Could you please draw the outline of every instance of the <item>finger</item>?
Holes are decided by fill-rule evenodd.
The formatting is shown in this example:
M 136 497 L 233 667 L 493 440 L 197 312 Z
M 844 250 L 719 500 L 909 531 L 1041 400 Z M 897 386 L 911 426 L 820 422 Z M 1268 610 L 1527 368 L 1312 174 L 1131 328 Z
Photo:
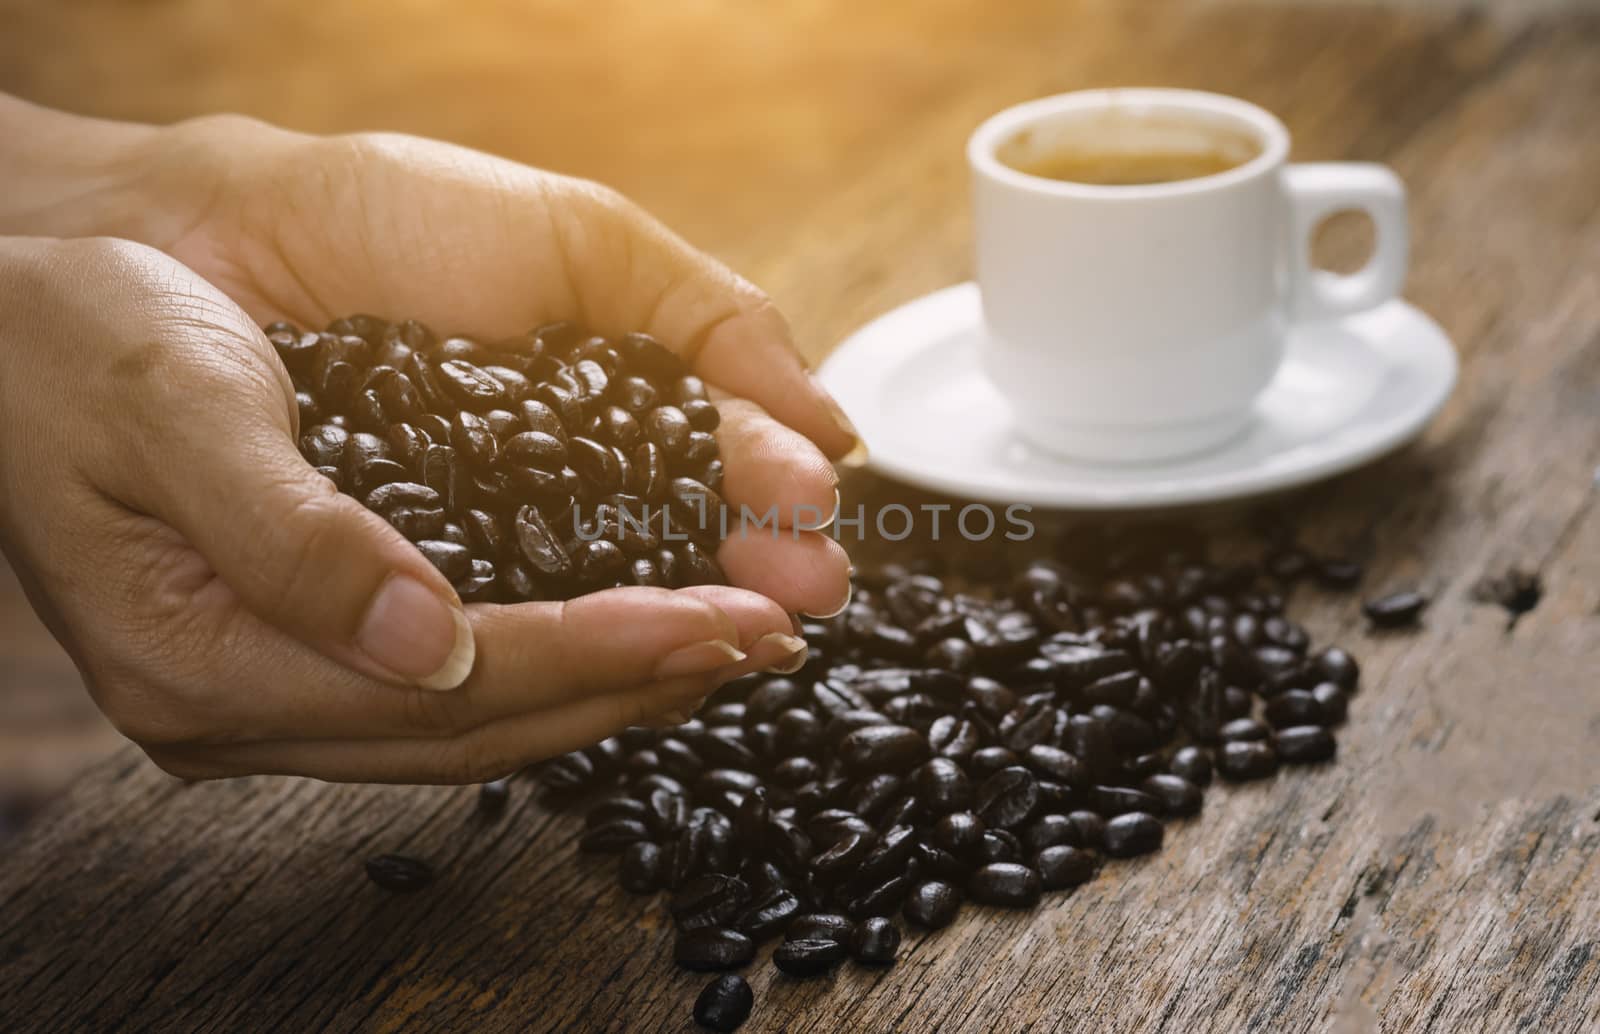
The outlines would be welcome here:
M 747 400 L 719 397 L 716 402 L 722 418 L 717 434 L 725 471 L 722 494 L 727 503 L 747 509 L 759 519 L 776 521 L 778 527 L 817 527 L 829 524 L 838 507 L 837 476 L 832 466 L 807 438 L 772 419 L 762 408 Z
M 117 392 L 129 409 L 121 425 L 138 429 L 114 441 L 89 476 L 106 494 L 177 529 L 254 613 L 344 663 L 394 681 L 438 689 L 458 685 L 472 665 L 473 643 L 458 600 L 448 583 L 404 538 L 304 463 L 293 442 L 294 410 L 288 377 L 264 337 L 237 305 L 192 272 L 149 248 L 102 248 L 105 274 L 140 286 L 142 301 L 106 362 L 117 376 Z
M 719 682 L 725 682 L 756 671 L 795 671 L 804 664 L 807 649 L 805 640 L 799 637 L 794 619 L 777 603 L 768 597 L 732 586 L 705 585 L 679 590 L 716 605 L 733 618 L 738 626 L 742 648 L 747 655 L 745 660 L 731 664 L 718 672 Z
M 201 748 L 156 748 L 151 755 L 166 769 L 190 778 L 215 778 L 247 774 L 302 776 L 337 782 L 460 784 L 499 779 L 540 760 L 590 745 L 627 727 L 652 721 L 667 711 L 694 706 L 712 690 L 704 677 L 691 677 L 661 686 L 644 687 L 623 693 L 579 700 L 548 710 L 500 720 L 447 739 L 426 738 L 287 740 Z
M 751 531 L 726 539 L 718 549 L 717 559 L 732 583 L 771 598 L 786 611 L 821 616 L 830 615 L 842 609 L 849 599 L 849 562 L 844 548 L 825 532 L 790 531 Z
M 748 659 L 743 643 L 769 664 L 776 648 L 761 641 L 776 628 L 788 629 L 788 620 L 777 605 L 755 594 L 726 587 L 716 598 L 660 589 L 617 589 L 564 603 L 469 607 L 479 660 L 470 678 L 455 692 L 441 693 L 383 683 L 340 665 L 246 612 L 191 614 L 192 640 L 213 644 L 197 669 L 163 687 L 160 697 L 172 717 L 146 723 L 176 730 L 178 735 L 155 739 L 215 743 L 335 738 L 449 737 L 499 720 L 579 700 L 648 688 L 669 696 L 681 678 L 706 679 L 710 691 L 743 671 Z M 196 729 L 190 715 L 205 715 L 207 724 Z M 737 622 L 718 606 L 719 602 L 740 613 Z
M 607 333 L 644 329 L 690 361 L 698 373 L 733 394 L 756 401 L 777 419 L 811 440 L 830 458 L 844 458 L 859 450 L 859 434 L 827 391 L 811 376 L 794 345 L 790 328 L 769 297 L 723 264 L 685 242 L 642 209 L 613 192 L 566 180 L 567 189 L 554 192 L 553 199 L 571 198 L 567 213 L 556 221 L 556 232 L 571 271 L 571 287 L 583 314 L 610 313 L 613 320 L 628 314 L 645 321 L 631 326 L 596 326 Z

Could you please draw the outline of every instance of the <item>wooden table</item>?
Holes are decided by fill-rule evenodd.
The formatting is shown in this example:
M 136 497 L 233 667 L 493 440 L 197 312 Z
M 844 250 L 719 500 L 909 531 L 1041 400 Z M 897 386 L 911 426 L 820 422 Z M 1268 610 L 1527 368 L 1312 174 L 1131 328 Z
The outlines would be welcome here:
M 1507 2 L 1485 17 L 1431 2 L 1348 9 L 1316 4 L 990 2 L 571 4 L 499 1 L 299 6 L 0 2 L 0 87 L 80 109 L 155 119 L 231 107 L 314 130 L 383 126 L 439 135 L 613 182 L 774 291 L 814 356 L 869 315 L 970 274 L 963 137 L 987 113 L 1025 97 L 1100 84 L 1179 84 L 1244 95 L 1284 114 L 1301 159 L 1382 159 L 1410 182 L 1416 256 L 1407 294 L 1451 331 L 1465 362 L 1457 395 L 1419 443 L 1371 467 L 1279 502 L 1313 546 L 1353 552 L 1368 561 L 1367 592 L 1416 584 L 1434 597 L 1419 633 L 1371 636 L 1352 597 L 1301 590 L 1292 605 L 1318 638 L 1350 645 L 1366 667 L 1337 765 L 1209 794 L 1204 819 L 1176 825 L 1159 856 L 1109 865 L 1097 881 L 1028 915 L 967 911 L 953 929 L 911 938 L 897 967 L 800 985 L 751 968 L 759 1005 L 746 1030 L 1556 1031 L 1600 1029 L 1600 506 L 1600 21 L 1592 4 Z M 82 777 L 0 860 L 0 1026 L 36 1031 L 681 1030 L 703 978 L 675 971 L 660 907 L 620 893 L 607 866 L 574 860 L 575 818 L 548 814 L 524 791 L 498 822 L 475 816 L 472 789 L 338 787 L 274 778 L 185 787 L 125 748 Z M 0 690 L 74 684 L 6 585 Z M 389 849 L 431 858 L 443 877 L 427 894 L 391 898 L 364 881 L 360 860 Z M 1542 576 L 1544 600 L 1517 623 L 1473 596 L 1475 582 L 1515 566 Z M 1324 244 L 1333 262 L 1351 261 L 1359 234 L 1341 227 Z M 1236 513 L 1202 514 L 1226 532 Z M 859 478 L 850 493 L 887 491 Z

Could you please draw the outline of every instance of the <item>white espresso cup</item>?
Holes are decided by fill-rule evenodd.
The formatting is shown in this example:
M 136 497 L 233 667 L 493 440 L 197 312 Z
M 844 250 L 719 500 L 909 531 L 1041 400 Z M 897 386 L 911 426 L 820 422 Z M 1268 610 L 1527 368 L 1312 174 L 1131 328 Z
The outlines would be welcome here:
M 1114 89 L 1069 93 L 1021 104 L 989 118 L 969 139 L 968 156 L 975 180 L 976 263 L 985 321 L 984 367 L 1013 409 L 1018 429 L 1030 442 L 1055 453 L 1102 462 L 1150 461 L 1203 452 L 1241 432 L 1251 420 L 1252 404 L 1278 371 L 1292 324 L 1336 318 L 1378 305 L 1396 296 L 1404 278 L 1408 247 L 1404 186 L 1386 166 L 1360 163 L 1287 164 L 1289 133 L 1273 114 L 1238 99 L 1188 90 Z M 1082 183 L 1019 171 L 1066 156 L 1192 153 L 1241 160 L 1233 168 L 1192 178 L 1124 186 Z M 1376 225 L 1376 251 L 1363 269 L 1347 276 L 1314 269 L 1310 260 L 1311 232 L 1326 215 L 1343 210 L 1365 211 Z

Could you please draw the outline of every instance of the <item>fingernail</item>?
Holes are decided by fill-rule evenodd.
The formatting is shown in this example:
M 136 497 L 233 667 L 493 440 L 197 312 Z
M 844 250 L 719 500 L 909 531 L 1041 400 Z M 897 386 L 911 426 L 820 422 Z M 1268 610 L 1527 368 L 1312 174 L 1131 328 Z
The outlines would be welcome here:
M 852 448 L 837 462 L 837 466 L 849 469 L 858 469 L 866 466 L 870 457 L 870 453 L 864 440 L 857 436 Z
M 849 605 L 853 596 L 853 584 L 847 586 L 847 592 L 841 605 L 830 613 L 816 614 L 804 613 L 804 616 L 813 618 L 819 620 L 825 620 L 836 616 L 844 611 Z
M 372 599 L 356 634 L 356 645 L 376 663 L 420 687 L 432 690 L 449 690 L 458 687 L 470 673 L 475 659 L 475 641 L 464 611 L 440 598 L 434 591 L 409 575 L 390 575 Z
M 780 658 L 762 670 L 782 674 L 791 674 L 799 670 L 805 664 L 808 653 L 808 647 L 804 639 L 783 633 L 770 633 L 761 637 L 752 648 L 752 652 L 760 651 L 764 655 L 770 653 Z
M 666 656 L 658 665 L 654 673 L 655 679 L 661 680 L 708 673 L 726 665 L 744 660 L 747 655 L 728 642 L 723 640 L 710 640 L 683 647 Z
M 842 508 L 842 500 L 839 489 L 835 486 L 835 504 L 830 513 L 817 524 L 797 524 L 798 530 L 805 531 L 825 531 L 831 528 L 838 519 Z M 811 509 L 806 507 L 807 511 Z

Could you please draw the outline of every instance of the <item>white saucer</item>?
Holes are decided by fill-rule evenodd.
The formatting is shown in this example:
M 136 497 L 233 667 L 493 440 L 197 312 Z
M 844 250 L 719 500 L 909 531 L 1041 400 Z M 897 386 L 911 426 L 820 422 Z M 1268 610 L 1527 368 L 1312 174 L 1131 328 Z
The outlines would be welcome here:
M 981 370 L 978 354 L 982 328 L 978 289 L 969 282 L 931 293 L 879 317 L 850 336 L 828 359 L 819 375 L 858 428 L 870 451 L 870 468 L 899 480 L 965 498 L 1075 509 L 1137 509 L 1217 501 L 1275 491 L 1333 475 L 1369 461 L 1416 436 L 1452 392 L 1458 366 L 1455 350 L 1441 328 L 1422 312 L 1400 300 L 1337 322 L 1297 327 L 1291 334 L 1283 367 L 1257 402 L 1252 422 L 1240 435 L 1210 452 L 1174 461 L 1105 466 L 1052 456 L 1018 438 L 1007 406 Z

